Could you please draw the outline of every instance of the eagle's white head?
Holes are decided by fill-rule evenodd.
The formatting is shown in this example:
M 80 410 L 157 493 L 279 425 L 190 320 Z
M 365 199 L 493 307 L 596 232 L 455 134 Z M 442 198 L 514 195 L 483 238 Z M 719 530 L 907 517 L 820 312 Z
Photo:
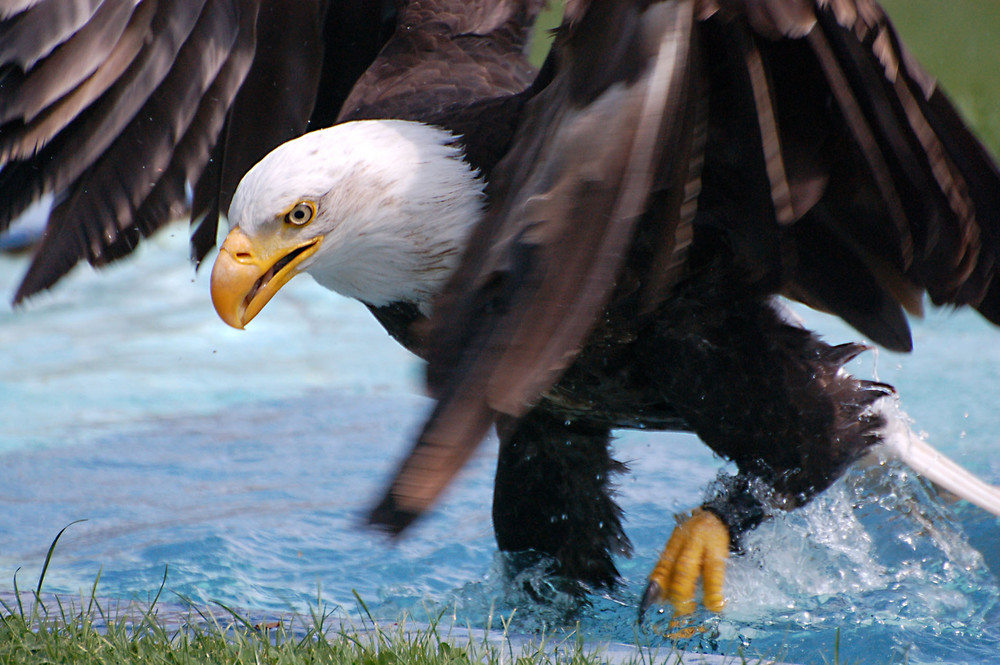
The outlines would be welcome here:
M 431 301 L 455 269 L 472 227 L 482 217 L 483 182 L 466 162 L 453 134 L 438 128 L 403 120 L 370 120 L 345 123 L 303 135 L 274 149 L 245 175 L 234 194 L 229 216 L 232 228 L 220 250 L 211 279 L 212 299 L 223 321 L 241 329 L 293 275 L 305 272 L 329 289 L 379 307 L 399 301 L 413 303 L 428 315 Z

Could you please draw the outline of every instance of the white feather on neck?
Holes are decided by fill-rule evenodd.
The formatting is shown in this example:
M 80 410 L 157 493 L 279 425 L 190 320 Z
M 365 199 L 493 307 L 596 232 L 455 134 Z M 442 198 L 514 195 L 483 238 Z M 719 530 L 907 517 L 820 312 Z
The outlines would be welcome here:
M 300 229 L 304 237 L 325 236 L 320 249 L 300 267 L 327 288 L 378 307 L 400 301 L 415 303 L 428 315 L 431 301 L 457 266 L 472 227 L 481 219 L 483 204 L 483 182 L 464 159 L 455 136 L 444 130 L 410 121 L 392 120 L 355 121 L 308 133 L 275 149 L 244 176 L 231 205 L 232 220 L 251 235 L 271 224 L 281 224 L 280 214 L 301 200 L 312 200 L 318 204 L 315 221 Z

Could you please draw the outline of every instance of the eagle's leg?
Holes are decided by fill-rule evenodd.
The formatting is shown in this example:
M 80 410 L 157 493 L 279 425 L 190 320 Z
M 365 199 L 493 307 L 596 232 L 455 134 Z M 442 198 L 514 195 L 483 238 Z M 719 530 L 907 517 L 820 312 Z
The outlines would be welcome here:
M 786 322 L 766 298 L 748 296 L 728 298 L 724 306 L 706 308 L 680 297 L 671 303 L 649 339 L 648 357 L 656 359 L 663 371 L 656 380 L 664 396 L 706 444 L 738 465 L 740 474 L 724 483 L 693 518 L 678 527 L 648 588 L 643 606 L 669 599 L 679 613 L 693 610 L 696 581 L 705 575 L 705 604 L 711 610 L 721 609 L 726 550 L 738 550 L 741 534 L 757 526 L 770 510 L 800 507 L 834 481 L 877 440 L 882 420 L 872 403 L 893 392 L 890 386 L 854 379 L 840 368 L 867 347 L 855 343 L 829 347 L 810 332 Z
M 580 421 L 571 421 L 538 407 L 521 419 L 503 418 L 497 423 L 500 445 L 493 501 L 493 520 L 498 549 L 509 552 L 532 551 L 555 559 L 557 574 L 592 587 L 610 586 L 618 579 L 618 573 L 612 558 L 614 554 L 629 554 L 631 549 L 621 525 L 621 511 L 613 499 L 612 474 L 625 470 L 624 466 L 612 458 L 609 451 L 610 433 L 608 428 Z

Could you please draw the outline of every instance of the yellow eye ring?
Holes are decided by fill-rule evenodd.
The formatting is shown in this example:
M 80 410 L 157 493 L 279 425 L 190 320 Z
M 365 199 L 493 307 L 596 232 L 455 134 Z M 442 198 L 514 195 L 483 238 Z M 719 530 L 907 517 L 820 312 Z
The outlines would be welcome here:
M 284 219 L 286 223 L 296 226 L 303 226 L 311 222 L 315 216 L 316 212 L 315 206 L 312 202 L 306 201 L 298 203 L 286 213 Z

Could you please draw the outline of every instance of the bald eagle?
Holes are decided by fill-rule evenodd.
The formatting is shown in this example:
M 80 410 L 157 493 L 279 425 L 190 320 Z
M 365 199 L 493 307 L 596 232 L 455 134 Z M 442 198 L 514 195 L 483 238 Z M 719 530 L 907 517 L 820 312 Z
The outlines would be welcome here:
M 389 333 L 428 362 L 428 387 L 437 405 L 370 520 L 397 534 L 430 507 L 493 425 L 501 435 L 492 516 L 500 549 L 550 554 L 558 573 L 589 586 L 611 586 L 618 576 L 613 557 L 630 552 L 611 484 L 623 467 L 608 451 L 613 428 L 688 429 L 738 467 L 672 535 L 640 606 L 667 599 L 681 612 L 691 610 L 700 576 L 707 608 L 722 609 L 725 558 L 771 511 L 797 508 L 828 487 L 852 463 L 882 441 L 891 386 L 852 378 L 841 369 L 865 344 L 828 345 L 783 317 L 773 298 L 785 296 L 838 315 L 875 343 L 898 351 L 912 348 L 905 311 L 918 312 L 926 293 L 935 304 L 969 305 L 1000 324 L 1000 291 L 995 282 L 1000 241 L 1000 171 L 937 86 L 906 51 L 882 9 L 873 0 L 569 0 L 548 61 L 537 73 L 522 55 L 540 3 L 532 0 L 433 0 L 398 3 L 186 0 L 94 2 L 1 1 L 0 180 L 3 224 L 43 192 L 59 196 L 44 239 L 16 300 L 49 286 L 81 257 L 100 264 L 121 256 L 183 204 L 190 184 L 198 258 L 211 246 L 218 213 L 228 207 L 231 228 L 212 270 L 212 299 L 222 319 L 241 328 L 298 272 L 367 305 Z M 920 443 L 894 450 L 927 477 L 998 513 L 998 494 Z M 301 135 L 309 120 L 326 128 Z

